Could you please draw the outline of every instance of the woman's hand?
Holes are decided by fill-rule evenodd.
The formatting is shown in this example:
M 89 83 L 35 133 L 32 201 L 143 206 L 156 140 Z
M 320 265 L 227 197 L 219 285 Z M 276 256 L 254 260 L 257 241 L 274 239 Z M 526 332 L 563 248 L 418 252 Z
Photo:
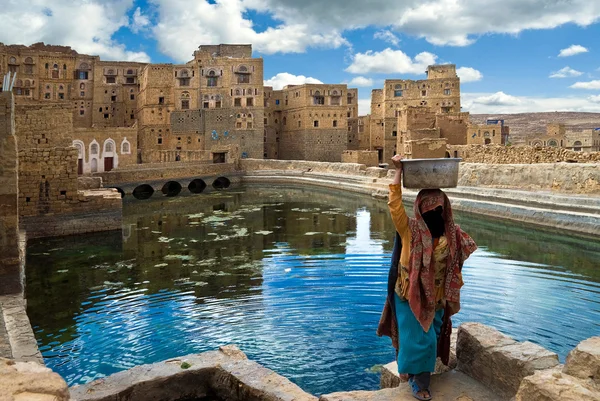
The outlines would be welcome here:
M 394 176 L 392 184 L 399 184 L 401 183 L 401 179 L 403 168 L 400 155 L 394 155 L 391 160 L 396 170 L 396 172 Z

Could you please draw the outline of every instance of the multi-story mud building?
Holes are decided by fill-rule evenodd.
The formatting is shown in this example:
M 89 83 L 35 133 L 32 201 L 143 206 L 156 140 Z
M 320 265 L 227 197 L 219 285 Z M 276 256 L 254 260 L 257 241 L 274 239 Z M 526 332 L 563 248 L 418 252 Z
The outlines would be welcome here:
M 421 147 L 421 145 L 410 141 L 446 138 L 448 144 L 466 144 L 466 131 L 469 120 L 468 113 L 461 113 L 460 98 L 460 80 L 456 73 L 456 66 L 451 64 L 429 66 L 427 70 L 427 78 L 423 80 L 386 80 L 383 89 L 376 89 L 372 91 L 369 129 L 364 129 L 364 134 L 369 136 L 369 150 L 375 150 L 379 152 L 380 162 L 388 161 L 396 153 L 413 155 L 412 146 Z M 438 132 L 429 132 L 433 137 L 426 137 L 422 130 L 418 136 L 416 130 L 411 137 L 409 132 L 410 126 L 406 126 L 406 118 L 416 114 L 430 114 L 427 120 L 427 128 L 421 124 L 413 128 L 418 129 L 426 128 L 430 129 L 439 128 Z M 401 113 L 402 108 L 415 109 L 411 112 L 406 112 L 403 117 Z M 405 120 L 405 128 L 400 127 L 402 116 Z M 368 142 L 363 136 L 362 143 Z
M 556 147 L 561 147 L 575 151 L 588 152 L 593 152 L 600 151 L 600 127 L 596 128 L 575 128 L 559 123 L 547 124 L 545 135 L 540 133 L 528 142 L 529 145 L 539 147 L 543 146 Z
M 289 85 L 278 91 L 274 91 L 269 87 L 265 87 L 265 113 L 264 117 L 265 131 L 265 138 L 264 157 L 293 160 L 340 161 L 342 152 L 350 148 L 358 147 L 358 136 L 352 134 L 351 121 L 357 120 L 358 102 L 358 89 L 348 89 L 345 84 L 334 85 L 320 84 L 306 84 L 304 85 Z
M 225 161 L 231 149 L 239 149 L 239 156 L 253 158 L 276 158 L 339 161 L 344 150 L 358 147 L 358 131 L 354 128 L 358 110 L 356 89 L 349 89 L 344 85 L 314 85 L 290 86 L 278 92 L 263 86 L 263 59 L 252 57 L 252 45 L 232 45 L 200 46 L 190 61 L 184 64 L 150 64 L 130 62 L 102 61 L 99 57 L 80 54 L 69 47 L 38 44 L 28 46 L 0 44 L 0 73 L 17 72 L 14 92 L 17 104 L 60 103 L 70 108 L 73 115 L 73 144 L 78 150 L 78 170 L 80 174 L 105 171 L 127 164 L 195 160 Z

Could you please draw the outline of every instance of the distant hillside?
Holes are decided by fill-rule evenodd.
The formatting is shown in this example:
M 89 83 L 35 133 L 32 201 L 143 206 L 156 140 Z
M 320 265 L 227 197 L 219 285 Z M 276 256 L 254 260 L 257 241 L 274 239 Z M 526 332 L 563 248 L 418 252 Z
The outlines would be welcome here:
M 510 142 L 514 144 L 525 143 L 537 134 L 546 132 L 546 125 L 549 123 L 563 123 L 570 127 L 577 129 L 583 129 L 596 128 L 600 127 L 600 113 L 570 112 L 542 112 L 538 113 L 500 114 L 471 114 L 471 121 L 474 123 L 484 123 L 486 119 L 494 119 L 505 120 L 505 124 L 510 125 Z

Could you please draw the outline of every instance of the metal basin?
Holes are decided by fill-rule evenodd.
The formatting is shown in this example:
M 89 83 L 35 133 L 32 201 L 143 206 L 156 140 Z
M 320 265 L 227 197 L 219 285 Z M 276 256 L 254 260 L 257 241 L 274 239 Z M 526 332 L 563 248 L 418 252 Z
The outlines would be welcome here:
M 424 189 L 447 188 L 453 188 L 457 186 L 458 182 L 458 178 L 459 164 L 462 159 L 458 158 L 441 158 L 439 159 L 408 159 L 402 160 L 403 168 L 403 184 L 405 188 Z

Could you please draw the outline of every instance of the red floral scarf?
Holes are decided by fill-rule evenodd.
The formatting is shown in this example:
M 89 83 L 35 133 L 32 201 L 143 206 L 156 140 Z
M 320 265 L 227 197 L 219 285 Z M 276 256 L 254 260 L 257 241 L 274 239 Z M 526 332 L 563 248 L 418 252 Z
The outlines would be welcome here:
M 478 248 L 472 238 L 464 232 L 454 223 L 450 201 L 443 191 L 436 189 L 420 190 L 414 205 L 415 218 L 408 220 L 412 236 L 409 269 L 409 284 L 408 299 L 411 310 L 425 331 L 428 331 L 434 319 L 436 309 L 435 294 L 435 270 L 432 258 L 434 250 L 432 237 L 421 214 L 442 206 L 445 225 L 445 235 L 447 239 L 449 252 L 447 259 L 445 290 L 445 297 L 453 315 L 460 310 L 460 290 L 462 283 L 459 273 L 465 260 Z

